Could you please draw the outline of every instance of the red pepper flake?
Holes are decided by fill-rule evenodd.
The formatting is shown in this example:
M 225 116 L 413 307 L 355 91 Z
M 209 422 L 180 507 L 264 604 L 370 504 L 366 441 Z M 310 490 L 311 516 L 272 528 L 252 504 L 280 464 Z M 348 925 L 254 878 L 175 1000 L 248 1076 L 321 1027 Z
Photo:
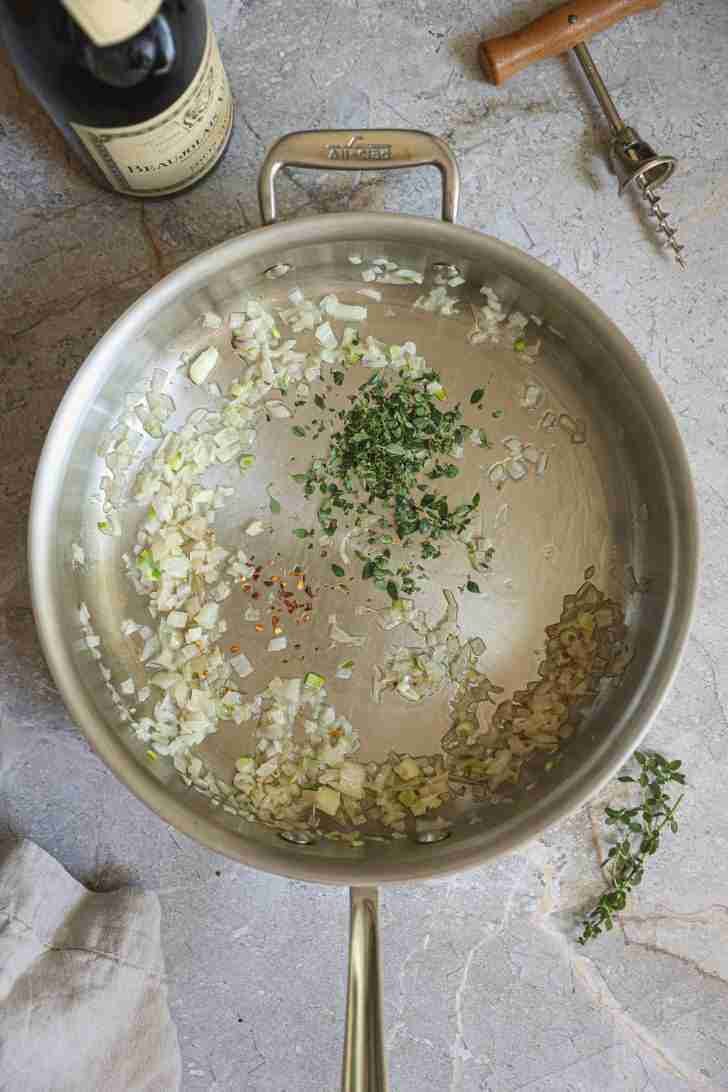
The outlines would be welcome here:
M 256 624 L 255 627 L 256 632 L 263 632 L 264 628 L 262 624 Z
M 231 653 L 236 654 L 240 652 L 240 645 L 236 644 L 234 644 L 230 646 L 230 651 Z

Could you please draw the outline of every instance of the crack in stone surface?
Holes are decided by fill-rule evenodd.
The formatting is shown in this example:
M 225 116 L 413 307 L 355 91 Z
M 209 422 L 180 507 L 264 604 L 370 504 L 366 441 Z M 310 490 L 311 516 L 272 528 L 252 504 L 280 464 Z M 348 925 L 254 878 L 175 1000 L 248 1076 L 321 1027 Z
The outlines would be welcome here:
M 555 941 L 566 958 L 571 959 L 576 977 L 601 1009 L 611 1016 L 615 1025 L 622 1029 L 628 1040 L 632 1040 L 642 1049 L 650 1052 L 658 1065 L 677 1077 L 686 1081 L 691 1092 L 716 1092 L 715 1086 L 704 1077 L 702 1073 L 690 1069 L 679 1059 L 675 1057 L 669 1047 L 658 1039 L 654 1034 L 626 1011 L 612 992 L 601 973 L 589 958 L 573 952 L 569 941 L 558 929 L 549 924 L 549 919 L 545 918 L 535 923 Z
M 710 687 L 720 711 L 720 715 L 724 728 L 728 731 L 728 710 L 724 703 L 720 689 L 717 669 L 715 660 L 712 654 L 705 644 L 699 640 L 695 634 L 691 634 L 690 641 L 695 644 L 702 654 L 707 664 L 711 680 Z

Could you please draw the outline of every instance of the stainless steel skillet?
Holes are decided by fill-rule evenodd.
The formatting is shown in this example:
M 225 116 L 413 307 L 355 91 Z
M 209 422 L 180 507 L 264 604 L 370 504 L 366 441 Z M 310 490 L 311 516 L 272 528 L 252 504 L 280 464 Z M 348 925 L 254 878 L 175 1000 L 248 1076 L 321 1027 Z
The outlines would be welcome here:
M 636 352 L 596 305 L 554 272 L 512 247 L 457 225 L 458 167 L 442 142 L 425 134 L 396 131 L 291 134 L 272 148 L 260 174 L 260 198 L 265 227 L 214 248 L 168 276 L 123 315 L 94 349 L 71 385 L 51 426 L 37 472 L 31 512 L 30 557 L 35 614 L 48 663 L 75 720 L 112 771 L 165 820 L 209 847 L 251 866 L 311 881 L 352 886 L 352 924 L 344 1087 L 359 1092 L 386 1088 L 378 1000 L 375 885 L 446 874 L 507 853 L 583 803 L 622 763 L 650 725 L 674 674 L 690 621 L 696 581 L 697 537 L 695 505 L 684 451 L 665 400 Z M 119 680 L 135 669 L 119 623 L 137 608 L 119 563 L 133 538 L 131 520 L 119 539 L 99 534 L 103 443 L 130 393 L 158 369 L 167 370 L 178 425 L 200 401 L 179 366 L 181 353 L 194 353 L 211 339 L 198 320 L 205 311 L 228 315 L 249 295 L 280 307 L 294 282 L 313 300 L 333 291 L 348 303 L 358 301 L 362 267 L 349 262 L 354 254 L 368 261 L 382 255 L 424 276 L 424 286 L 378 283 L 382 302 L 368 301 L 370 330 L 391 343 L 416 339 L 418 350 L 441 372 L 449 394 L 466 403 L 473 387 L 487 387 L 482 423 L 492 447 L 465 461 L 463 486 L 483 487 L 483 537 L 495 550 L 490 571 L 479 579 L 480 593 L 462 606 L 463 632 L 485 638 L 487 676 L 503 687 L 503 701 L 537 680 L 547 627 L 559 622 L 566 597 L 582 588 L 584 570 L 594 569 L 593 583 L 626 613 L 629 666 L 584 707 L 556 762 L 536 762 L 509 792 L 469 800 L 439 829 L 407 824 L 403 837 L 354 845 L 324 837 L 294 841 L 278 828 L 242 821 L 184 786 L 168 761 L 153 761 L 120 720 L 94 660 L 79 640 L 78 602 L 87 603 L 114 677 Z M 325 169 L 375 169 L 432 164 L 443 178 L 443 223 L 399 214 L 347 213 L 275 223 L 274 175 L 284 165 Z M 390 695 L 379 708 L 371 703 L 368 673 L 363 670 L 332 693 L 338 708 L 362 721 L 365 757 L 376 761 L 387 749 L 414 755 L 435 753 L 447 726 L 447 695 L 415 712 Z M 282 507 L 271 545 L 289 568 L 303 560 L 289 534 L 301 519 L 303 500 L 286 475 L 290 458 L 305 459 L 308 452 L 280 429 L 263 443 L 254 469 L 221 517 L 218 537 L 230 542 L 251 514 L 266 512 L 272 483 Z M 490 347 L 468 341 L 481 284 L 488 284 L 508 310 L 536 316 L 542 348 L 536 360 L 516 360 L 511 346 Z M 334 587 L 322 593 L 320 630 L 314 623 L 289 674 L 311 667 L 314 653 L 329 679 L 337 650 L 326 649 L 325 616 L 334 608 L 352 618 L 369 596 L 352 585 L 344 600 Z M 464 277 L 458 316 L 412 309 L 416 295 L 431 288 L 433 274 L 451 265 Z M 549 455 L 547 472 L 503 480 L 491 468 L 513 455 L 506 442 L 515 437 Z M 203 746 L 208 764 L 224 778 L 243 747 L 239 727 L 227 726 Z M 464 577 L 448 563 L 433 571 L 424 604 L 436 613 L 443 588 Z M 365 658 L 372 663 L 387 655 L 387 637 L 372 624 Z M 255 662 L 262 684 L 282 666 L 262 649 Z M 327 562 L 309 562 L 311 579 L 323 586 Z M 223 360 L 222 388 L 238 366 L 232 354 Z M 85 564 L 73 570 L 74 543 L 85 550 Z M 578 422 L 582 444 L 561 423 Z

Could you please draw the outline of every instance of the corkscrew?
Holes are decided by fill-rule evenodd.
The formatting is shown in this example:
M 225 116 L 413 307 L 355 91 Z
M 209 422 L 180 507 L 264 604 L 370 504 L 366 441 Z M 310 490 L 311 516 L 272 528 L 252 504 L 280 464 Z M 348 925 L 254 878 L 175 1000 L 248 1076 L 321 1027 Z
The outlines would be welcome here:
M 659 154 L 630 126 L 622 120 L 584 40 L 628 16 L 649 8 L 659 7 L 663 0 L 571 0 L 518 31 L 482 42 L 479 48 L 480 64 L 487 78 L 498 85 L 536 61 L 572 49 L 607 119 L 611 130 L 610 155 L 613 168 L 619 180 L 619 194 L 633 189 L 647 202 L 649 215 L 654 219 L 656 230 L 663 238 L 681 267 L 685 269 L 684 248 L 677 240 L 677 233 L 661 203 L 657 192 L 671 177 L 678 163 L 673 156 Z

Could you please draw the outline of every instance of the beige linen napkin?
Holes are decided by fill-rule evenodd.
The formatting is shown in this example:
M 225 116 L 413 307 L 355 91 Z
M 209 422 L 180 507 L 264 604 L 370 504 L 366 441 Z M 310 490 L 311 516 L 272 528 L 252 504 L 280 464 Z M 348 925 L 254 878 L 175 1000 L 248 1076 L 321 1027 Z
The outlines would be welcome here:
M 160 938 L 160 908 L 156 894 L 125 888 L 109 893 L 92 893 L 76 881 L 46 852 L 31 842 L 13 839 L 0 841 L 0 1092 L 175 1092 L 180 1086 L 181 1065 L 176 1032 L 168 1010 Z

